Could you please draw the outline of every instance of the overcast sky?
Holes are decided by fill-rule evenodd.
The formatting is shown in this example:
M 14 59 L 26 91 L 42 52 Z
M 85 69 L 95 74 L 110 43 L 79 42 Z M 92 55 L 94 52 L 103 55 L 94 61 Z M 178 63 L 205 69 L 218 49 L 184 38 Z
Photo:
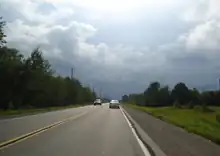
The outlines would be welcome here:
M 40 46 L 45 56 L 52 64 L 54 69 L 60 74 L 65 76 L 70 74 L 70 68 L 74 66 L 74 73 L 75 77 L 81 80 L 84 84 L 93 86 L 97 91 L 101 89 L 103 94 L 113 98 L 117 98 L 126 93 L 142 92 L 152 81 L 158 81 L 164 85 L 168 84 L 172 87 L 175 83 L 183 81 L 190 87 L 196 87 L 202 90 L 207 89 L 217 89 L 217 80 L 220 76 L 220 0 L 0 0 L 0 15 L 8 22 L 5 31 L 7 36 L 8 46 L 18 48 L 23 54 L 28 55 L 35 47 Z

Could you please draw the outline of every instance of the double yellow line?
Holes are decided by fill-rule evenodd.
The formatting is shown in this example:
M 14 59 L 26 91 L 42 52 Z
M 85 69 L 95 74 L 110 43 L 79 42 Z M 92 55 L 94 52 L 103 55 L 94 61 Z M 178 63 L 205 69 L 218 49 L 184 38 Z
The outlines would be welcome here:
M 2 149 L 10 146 L 14 144 L 22 141 L 34 136 L 50 129 L 58 126 L 65 123 L 66 122 L 70 120 L 76 119 L 88 113 L 89 112 L 86 112 L 79 114 L 75 116 L 70 117 L 63 120 L 59 121 L 47 126 L 36 130 L 26 134 L 20 136 L 9 140 L 4 142 L 0 143 L 0 150 L 2 150 Z

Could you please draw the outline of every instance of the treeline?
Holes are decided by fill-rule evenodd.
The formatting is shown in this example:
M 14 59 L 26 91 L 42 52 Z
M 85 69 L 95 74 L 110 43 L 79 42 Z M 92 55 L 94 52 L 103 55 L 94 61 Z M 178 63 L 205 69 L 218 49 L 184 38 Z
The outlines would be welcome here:
M 196 88 L 190 89 L 183 83 L 180 83 L 176 84 L 172 90 L 167 86 L 161 86 L 159 82 L 154 82 L 149 85 L 149 87 L 143 92 L 145 93 L 126 95 L 122 96 L 122 101 L 126 103 L 131 103 L 144 106 L 155 106 L 153 107 L 162 106 L 168 106 L 173 105 L 179 107 L 191 107 L 191 108 L 197 105 L 206 106 L 212 105 L 213 106 L 220 106 L 220 92 L 218 91 L 211 91 L 199 92 Z
M 31 55 L 28 57 L 24 57 L 21 52 L 16 49 L 9 48 L 5 45 L 3 29 L 4 23 L 1 19 L 0 24 L 0 109 L 15 109 L 24 108 L 41 107 L 60 106 L 64 106 L 78 104 L 88 103 L 95 99 L 96 95 L 90 88 L 84 86 L 76 79 L 72 79 L 68 77 L 54 76 L 55 75 L 51 68 L 49 61 L 44 58 L 42 52 L 38 48 L 32 51 Z

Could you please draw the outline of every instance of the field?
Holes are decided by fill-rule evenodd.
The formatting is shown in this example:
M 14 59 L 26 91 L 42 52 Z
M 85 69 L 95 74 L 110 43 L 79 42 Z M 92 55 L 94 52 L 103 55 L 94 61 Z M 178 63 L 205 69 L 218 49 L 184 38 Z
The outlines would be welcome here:
M 0 110 L 0 117 L 6 117 L 13 116 L 22 115 L 26 115 L 40 113 L 51 111 L 59 110 L 64 109 L 78 107 L 83 105 L 70 105 L 68 106 L 63 106 L 55 107 L 39 108 L 22 109 L 13 110 L 9 110 L 3 111 L 5 110 Z
M 198 134 L 218 144 L 220 144 L 220 121 L 216 121 L 216 115 L 220 113 L 220 107 L 209 107 L 212 111 L 208 112 L 204 112 L 197 109 L 183 109 L 171 107 L 162 107 L 156 108 L 148 107 L 144 107 L 133 105 L 128 105 L 130 106 L 137 109 L 144 111 L 150 114 L 163 120 L 176 125 L 185 129 L 190 132 Z

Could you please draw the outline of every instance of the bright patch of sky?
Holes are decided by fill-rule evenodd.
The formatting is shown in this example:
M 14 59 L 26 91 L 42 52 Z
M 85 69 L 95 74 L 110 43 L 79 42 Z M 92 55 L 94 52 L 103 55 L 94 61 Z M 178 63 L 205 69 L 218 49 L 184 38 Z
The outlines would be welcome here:
M 220 1 L 216 0 L 104 0 L 7 0 L 1 0 L 0 15 L 7 21 L 7 25 L 5 29 L 7 36 L 8 46 L 18 48 L 27 56 L 35 47 L 40 46 L 45 55 L 50 61 L 59 74 L 68 76 L 70 68 L 74 66 L 75 70 L 75 76 L 81 80 L 84 84 L 92 86 L 98 90 L 102 89 L 103 94 L 113 97 L 120 97 L 123 93 L 141 92 L 153 81 L 159 81 L 163 84 L 167 84 L 171 86 L 176 83 L 181 81 L 185 82 L 190 87 L 197 87 L 200 89 L 217 89 L 217 78 L 220 77 L 220 65 L 219 61 L 220 57 Z

